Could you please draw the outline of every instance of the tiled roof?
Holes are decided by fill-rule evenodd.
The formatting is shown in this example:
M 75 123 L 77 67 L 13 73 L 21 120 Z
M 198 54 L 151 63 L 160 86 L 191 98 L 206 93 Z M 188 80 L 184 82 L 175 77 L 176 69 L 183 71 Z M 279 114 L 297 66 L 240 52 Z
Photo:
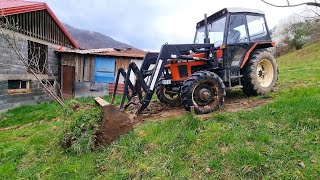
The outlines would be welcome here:
M 40 2 L 36 2 L 20 0 L 0 0 L 0 8 L 1 14 L 2 16 L 6 16 L 10 15 L 23 13 L 36 11 L 41 10 L 46 10 L 54 20 L 63 32 L 65 34 L 75 47 L 75 48 L 79 48 L 79 47 L 76 42 L 71 36 L 58 19 L 54 14 L 52 10 L 48 7 L 46 3 Z
M 61 50 L 56 52 L 63 53 L 69 53 L 84 54 L 99 55 L 106 56 L 125 57 L 130 57 L 143 58 L 147 52 L 145 51 L 133 49 L 121 49 L 109 48 L 106 48 L 102 49 L 98 49 L 80 50 Z

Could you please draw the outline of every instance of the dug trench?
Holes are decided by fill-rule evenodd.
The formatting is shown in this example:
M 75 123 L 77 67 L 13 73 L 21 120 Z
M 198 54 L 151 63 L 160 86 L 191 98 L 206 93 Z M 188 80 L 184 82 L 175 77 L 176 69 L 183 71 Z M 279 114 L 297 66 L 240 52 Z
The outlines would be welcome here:
M 183 107 L 170 107 L 162 103 L 157 100 L 152 100 L 148 108 L 144 110 L 142 115 L 137 116 L 133 116 L 131 111 L 123 112 L 119 110 L 119 108 L 109 104 L 104 104 L 106 102 L 100 98 L 104 102 L 98 103 L 102 108 L 104 114 L 100 125 L 99 130 L 94 132 L 94 143 L 93 148 L 107 145 L 111 143 L 117 139 L 122 135 L 126 134 L 131 131 L 136 127 L 142 124 L 147 121 L 161 121 L 180 116 L 182 116 L 187 113 Z M 219 108 L 218 112 L 228 112 L 247 111 L 252 109 L 263 105 L 272 99 L 266 96 L 260 97 L 249 98 L 245 96 L 230 95 L 226 97 L 225 102 L 223 106 Z M 205 114 L 203 115 L 197 115 L 199 119 L 206 120 L 210 119 L 212 116 L 212 114 Z M 68 148 L 73 145 L 69 139 L 66 147 L 66 143 L 62 143 L 64 148 Z
M 169 119 L 175 117 L 181 116 L 187 113 L 183 107 L 175 107 L 173 108 L 161 103 L 157 100 L 153 100 L 148 107 L 141 115 L 137 116 L 132 116 L 132 112 L 124 113 L 113 113 L 109 116 L 105 115 L 102 124 L 103 129 L 102 134 L 107 134 L 107 136 L 102 136 L 101 142 L 104 144 L 108 144 L 119 137 L 121 135 L 126 133 L 130 131 L 135 127 L 140 125 L 146 121 L 161 121 Z M 219 108 L 218 112 L 230 112 L 247 111 L 252 109 L 263 105 L 268 102 L 272 98 L 266 96 L 260 97 L 250 98 L 243 96 L 226 96 L 225 102 L 223 106 Z M 203 120 L 207 120 L 211 118 L 213 114 L 205 114 L 201 115 L 196 115 Z M 118 111 L 112 108 L 112 112 Z M 106 112 L 110 112 L 109 108 Z M 110 123 L 106 123 L 107 120 Z M 120 120 L 122 122 L 116 122 Z

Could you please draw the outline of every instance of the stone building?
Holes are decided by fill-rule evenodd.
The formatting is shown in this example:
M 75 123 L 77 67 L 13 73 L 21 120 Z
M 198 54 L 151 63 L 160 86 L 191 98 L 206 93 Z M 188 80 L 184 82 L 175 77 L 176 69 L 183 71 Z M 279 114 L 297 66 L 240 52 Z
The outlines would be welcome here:
M 60 79 L 60 71 L 61 64 L 58 55 L 54 52 L 60 49 L 73 49 L 78 48 L 77 44 L 63 26 L 48 6 L 44 3 L 19 0 L 0 0 L 0 8 L 2 15 L 0 19 L 1 26 L 0 31 L 0 60 L 0 112 L 17 106 L 35 103 L 51 99 L 43 90 L 37 79 L 29 72 L 29 68 L 25 66 L 16 52 L 6 41 L 9 40 L 16 43 L 16 46 L 22 57 L 28 61 L 35 56 L 38 57 L 37 63 L 38 67 L 49 70 L 41 72 L 38 76 L 40 79 Z

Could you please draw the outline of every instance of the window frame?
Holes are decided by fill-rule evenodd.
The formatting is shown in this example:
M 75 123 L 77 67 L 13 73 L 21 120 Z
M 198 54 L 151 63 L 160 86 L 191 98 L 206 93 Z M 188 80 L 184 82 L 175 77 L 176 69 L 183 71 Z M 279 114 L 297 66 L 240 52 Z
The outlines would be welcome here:
M 8 94 L 24 94 L 31 93 L 31 84 L 30 80 L 8 80 L 8 88 L 7 90 Z M 19 81 L 19 88 L 13 89 L 15 88 L 9 88 L 10 81 Z M 26 84 L 26 88 L 22 88 L 22 82 L 25 82 Z
M 224 27 L 225 25 L 224 30 L 223 37 L 223 41 L 222 45 L 225 45 L 225 37 L 226 39 L 225 33 L 225 29 L 229 26 L 227 25 L 228 23 L 228 18 L 229 14 L 226 14 L 218 18 L 213 20 L 214 21 L 208 22 L 208 26 L 210 24 L 212 25 L 213 23 L 222 19 L 225 18 Z M 196 44 L 202 44 L 202 42 L 200 42 L 196 43 L 197 35 L 197 34 L 200 28 L 201 29 L 206 27 L 204 26 L 199 26 L 201 27 L 197 27 L 195 33 L 193 40 L 193 43 Z M 211 42 L 210 42 L 211 44 L 213 43 Z
M 41 57 L 39 57 L 38 66 L 42 67 L 43 71 L 40 72 L 35 69 L 31 69 L 33 68 L 30 64 L 29 67 L 29 71 L 31 70 L 35 71 L 36 74 L 42 74 L 46 75 L 48 74 L 47 69 L 48 71 L 48 45 L 43 44 L 30 40 L 28 40 L 28 63 L 30 62 L 32 57 L 30 57 L 36 55 Z M 36 48 L 40 48 L 39 51 L 40 52 L 34 52 Z M 42 64 L 43 65 L 39 65 L 41 62 Z
M 266 30 L 266 40 L 260 41 L 253 41 L 256 42 L 260 42 L 269 41 L 267 42 L 271 41 L 270 33 L 268 27 L 266 19 L 264 14 L 250 13 L 245 13 L 247 24 L 247 29 L 250 41 L 251 42 L 252 42 L 250 34 L 249 25 L 248 26 L 247 16 L 255 16 L 262 17 L 263 21 L 264 19 L 264 23 Z
M 237 15 L 241 15 L 244 16 L 244 22 L 246 34 L 248 40 L 247 42 L 233 43 L 232 44 L 240 44 L 252 42 L 250 40 L 250 38 L 248 30 L 247 18 L 246 17 L 247 13 L 240 13 L 236 12 L 238 13 L 229 13 L 228 16 L 227 20 L 226 25 L 227 26 L 225 32 L 225 39 L 224 37 L 225 41 L 224 44 L 227 45 L 231 45 L 229 44 L 227 44 L 228 34 L 230 26 L 230 20 L 231 16 Z

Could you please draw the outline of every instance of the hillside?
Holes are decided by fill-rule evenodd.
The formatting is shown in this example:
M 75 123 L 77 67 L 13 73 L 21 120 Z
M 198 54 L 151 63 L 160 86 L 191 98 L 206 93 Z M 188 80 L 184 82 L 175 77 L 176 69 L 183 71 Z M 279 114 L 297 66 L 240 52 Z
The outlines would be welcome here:
M 101 113 L 92 98 L 77 99 L 84 108 L 74 112 L 68 111 L 73 116 L 65 115 L 66 111 L 62 109 L 55 103 L 47 103 L 17 108 L 0 115 L 0 179 L 32 179 L 36 177 L 40 179 L 171 179 L 179 178 L 184 179 L 318 179 L 320 174 L 320 52 L 320 42 L 281 57 L 278 60 L 280 74 L 276 91 L 261 97 L 250 97 L 251 100 L 267 99 L 267 103 L 252 109 L 247 109 L 236 112 L 213 112 L 207 121 L 202 121 L 196 116 L 190 114 L 164 119 L 159 118 L 154 121 L 148 121 L 137 127 L 131 132 L 109 146 L 93 152 L 88 149 L 81 151 L 80 146 L 75 146 L 73 151 L 66 152 L 58 145 L 65 130 L 65 126 L 73 122 L 90 121 Z M 227 99 L 236 96 L 243 97 L 241 90 L 227 94 Z
M 117 41 L 110 37 L 106 35 L 97 32 L 81 29 L 76 28 L 71 26 L 67 24 L 63 24 L 64 26 L 68 31 L 71 35 L 77 42 L 82 49 L 88 49 L 107 48 L 132 48 L 136 49 L 133 46 Z

